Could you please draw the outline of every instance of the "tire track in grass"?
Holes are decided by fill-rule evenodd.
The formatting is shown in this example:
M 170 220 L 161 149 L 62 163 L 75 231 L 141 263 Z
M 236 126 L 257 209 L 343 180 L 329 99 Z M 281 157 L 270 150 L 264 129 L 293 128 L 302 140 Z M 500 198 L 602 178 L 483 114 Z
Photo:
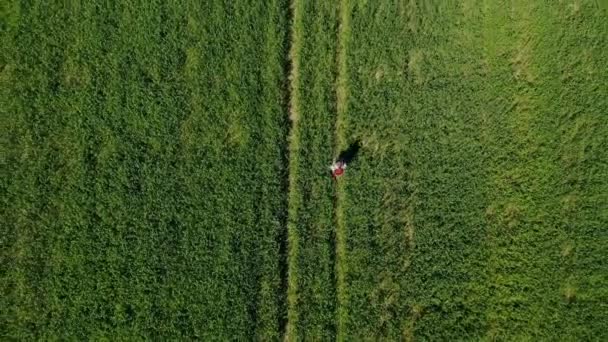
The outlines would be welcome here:
M 347 80 L 347 47 L 350 36 L 350 5 L 349 0 L 341 0 L 339 4 L 339 16 L 337 60 L 337 65 L 338 71 L 336 83 L 336 105 L 335 140 L 334 155 L 337 156 L 347 145 L 346 136 L 346 118 L 348 93 Z M 346 200 L 344 191 L 345 183 L 341 181 L 336 182 L 335 205 L 335 241 L 336 257 L 335 261 L 336 283 L 337 307 L 337 333 L 336 338 L 339 342 L 345 339 L 345 327 L 347 318 L 346 305 L 347 296 L 345 288 L 346 262 L 346 247 L 345 249 L 346 229 L 344 215 L 344 208 Z
M 287 242 L 288 246 L 287 299 L 287 322 L 284 339 L 288 341 L 309 337 L 314 339 L 322 336 L 343 339 L 345 317 L 344 308 L 344 232 L 342 182 L 337 182 L 334 192 L 334 207 L 328 213 L 329 217 L 317 211 L 325 195 L 330 196 L 331 187 L 324 187 L 321 176 L 303 169 L 301 164 L 317 170 L 322 164 L 319 153 L 337 154 L 346 146 L 344 114 L 346 110 L 346 56 L 344 48 L 349 31 L 347 1 L 334 5 L 294 0 L 290 3 L 291 34 L 289 53 L 290 72 L 289 79 L 289 114 L 291 125 L 288 141 L 289 157 Z M 311 275 L 311 262 L 322 263 L 326 256 L 320 255 L 327 246 L 334 256 L 327 260 L 333 273 L 329 279 L 325 279 L 320 268 L 318 274 Z M 329 292 L 314 287 L 319 281 L 324 282 L 333 278 L 336 291 L 328 297 Z M 326 87 L 333 95 L 331 99 L 319 93 L 318 89 Z M 335 229 L 332 237 L 325 235 L 328 229 Z M 302 189 L 303 179 L 312 192 Z M 311 13 L 316 13 L 326 19 L 313 18 Z M 305 245 L 299 245 L 307 238 L 313 238 Z M 327 71 L 335 70 L 332 77 L 327 75 Z M 326 65 L 327 57 L 334 61 Z M 311 148 L 316 152 L 314 158 L 310 152 Z M 316 197 L 315 204 L 309 201 Z M 331 115 L 324 119 L 321 115 Z M 329 144 L 329 148 L 320 148 Z M 304 115 L 307 120 L 301 121 Z M 339 213 L 331 212 L 339 209 Z
M 302 14 L 302 3 L 296 0 L 292 0 L 290 5 L 291 27 L 289 54 L 290 71 L 289 78 L 289 117 L 292 124 L 288 138 L 289 163 L 288 168 L 288 198 L 287 239 L 288 250 L 287 263 L 287 322 L 285 330 L 285 341 L 295 340 L 296 334 L 295 327 L 298 321 L 297 301 L 298 303 L 297 263 L 299 240 L 297 233 L 297 214 L 301 205 L 297 190 L 297 186 L 300 142 L 299 115 L 300 108 L 299 101 L 300 92 L 298 87 L 300 63 L 299 58 L 303 33 Z

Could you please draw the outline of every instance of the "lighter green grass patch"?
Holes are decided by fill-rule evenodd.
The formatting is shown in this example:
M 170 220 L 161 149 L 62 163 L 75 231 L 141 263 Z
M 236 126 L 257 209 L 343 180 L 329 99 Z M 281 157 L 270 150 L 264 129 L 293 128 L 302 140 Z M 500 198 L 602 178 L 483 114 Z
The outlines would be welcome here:
M 411 342 L 415 340 L 414 335 L 414 330 L 416 322 L 424 313 L 424 307 L 419 304 L 415 304 L 411 307 L 410 312 L 409 319 L 405 322 L 403 332 L 403 341 Z
M 518 94 L 514 95 L 513 100 L 513 105 L 515 109 L 515 114 L 517 119 L 513 122 L 514 126 L 514 131 L 520 135 L 520 136 L 525 137 L 530 131 L 531 124 L 534 113 L 534 109 L 532 96 L 527 93 L 522 94 Z
M 577 287 L 574 283 L 572 279 L 569 279 L 567 283 L 563 286 L 562 291 L 562 295 L 565 301 L 569 303 L 571 303 L 575 301 L 577 296 Z
M 14 64 L 4 64 L 0 65 L 0 84 L 8 86 L 8 85 L 12 80 L 15 67 Z
M 564 258 L 571 256 L 574 250 L 574 246 L 573 246 L 572 242 L 567 242 L 562 245 L 561 254 L 561 256 Z
M 91 81 L 91 75 L 89 70 L 86 66 L 79 63 L 70 58 L 69 58 L 63 63 L 62 70 L 63 78 L 62 76 L 63 85 L 68 88 L 80 88 L 85 87 L 89 85 Z
M 576 0 L 572 1 L 568 1 L 566 5 L 567 17 L 571 19 L 580 15 L 581 5 L 581 0 Z
M 562 210 L 563 213 L 574 213 L 578 206 L 578 196 L 573 193 L 563 196 L 561 200 Z
M 374 77 L 377 82 L 379 82 L 383 77 L 385 73 L 384 68 L 383 66 L 379 66 L 376 70 L 374 74 Z
M 409 54 L 408 69 L 409 74 L 413 77 L 415 84 L 419 85 L 424 83 L 425 79 L 423 71 L 423 67 L 424 55 L 423 51 L 419 49 L 411 50 Z
M 188 15 L 187 20 L 187 33 L 193 37 L 195 37 L 200 34 L 199 27 L 199 20 L 195 18 L 191 15 Z
M 511 229 L 517 227 L 522 218 L 523 214 L 523 207 L 517 203 L 512 202 L 506 204 L 504 208 L 502 218 L 504 223 L 507 227 Z
M 246 128 L 239 120 L 235 119 L 229 122 L 227 131 L 224 139 L 228 145 L 235 147 L 241 147 L 246 146 L 249 141 L 250 132 Z
M 526 41 L 516 48 L 516 52 L 514 56 L 511 60 L 511 64 L 513 72 L 513 75 L 516 80 L 520 80 L 525 81 L 531 84 L 535 83 L 537 76 L 533 72 L 531 67 L 532 61 L 533 52 L 529 41 Z
M 463 14 L 465 18 L 469 18 L 473 16 L 479 12 L 479 6 L 477 1 L 473 0 L 465 0 L 461 2 L 461 6 Z
M 410 32 L 415 33 L 417 32 L 418 28 L 418 10 L 417 5 L 415 0 L 409 0 L 406 11 L 407 17 L 407 26 Z
M 414 223 L 414 215 L 413 206 L 409 205 L 402 215 L 405 222 L 405 238 L 406 244 L 408 248 L 413 249 L 414 247 L 415 228 Z M 409 259 L 406 261 L 409 262 Z
M 200 50 L 194 47 L 190 47 L 186 49 L 186 61 L 184 67 L 184 75 L 187 80 L 191 82 L 195 82 L 199 76 L 198 73 L 200 62 L 199 53 L 200 55 Z

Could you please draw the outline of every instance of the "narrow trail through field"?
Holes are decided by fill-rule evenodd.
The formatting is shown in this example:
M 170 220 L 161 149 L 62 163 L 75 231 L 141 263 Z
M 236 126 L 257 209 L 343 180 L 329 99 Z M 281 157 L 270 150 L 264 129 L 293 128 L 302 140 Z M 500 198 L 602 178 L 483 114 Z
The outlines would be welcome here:
M 322 167 L 330 162 L 331 155 L 336 156 L 347 146 L 346 132 L 346 118 L 348 90 L 346 77 L 347 67 L 346 45 L 350 35 L 350 5 L 348 0 L 343 0 L 336 4 L 314 3 L 292 0 L 290 4 L 289 75 L 289 116 L 291 124 L 288 140 L 289 161 L 287 239 L 287 322 L 284 333 L 284 340 L 289 341 L 307 336 L 313 338 L 333 337 L 343 341 L 346 327 L 345 254 L 344 185 L 344 179 L 332 183 Z M 320 289 L 316 286 L 333 280 L 332 288 Z M 310 10 L 318 14 L 314 17 L 310 15 Z M 317 92 L 321 87 L 325 87 L 323 92 Z
M 295 328 L 295 323 L 298 319 L 297 304 L 297 266 L 296 261 L 298 253 L 297 216 L 297 212 L 300 206 L 300 201 L 296 191 L 298 174 L 300 140 L 299 119 L 299 89 L 298 85 L 299 81 L 299 56 L 301 47 L 302 33 L 302 18 L 301 14 L 302 10 L 300 2 L 295 0 L 290 3 L 291 19 L 291 26 L 289 54 L 289 58 L 291 70 L 289 76 L 289 116 L 291 123 L 291 127 L 288 139 L 289 162 L 288 171 L 289 176 L 288 195 L 287 240 L 288 247 L 287 264 L 287 322 L 284 334 L 286 341 L 294 340 L 296 335 Z
M 346 136 L 346 118 L 348 93 L 347 76 L 347 46 L 350 35 L 350 5 L 348 0 L 341 0 L 339 6 L 339 17 L 337 61 L 338 71 L 336 85 L 336 107 L 337 113 L 335 125 L 335 146 L 334 155 L 337 156 L 347 145 Z M 335 206 L 335 242 L 336 256 L 335 261 L 337 305 L 337 329 L 336 336 L 338 341 L 344 340 L 345 326 L 347 317 L 346 306 L 345 276 L 346 272 L 346 264 L 345 260 L 346 256 L 346 229 L 344 215 L 345 192 L 343 180 L 336 181 Z

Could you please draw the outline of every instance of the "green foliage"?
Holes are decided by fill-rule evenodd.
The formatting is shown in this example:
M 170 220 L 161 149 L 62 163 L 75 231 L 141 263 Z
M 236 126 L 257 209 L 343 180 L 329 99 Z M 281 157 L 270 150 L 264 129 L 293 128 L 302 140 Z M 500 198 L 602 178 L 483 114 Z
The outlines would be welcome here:
M 364 1 L 129 1 L 124 3 L 12 1 L 0 3 L 0 329 L 5 339 L 30 340 L 144 339 L 261 340 L 606 340 L 608 328 L 608 121 L 608 13 L 600 1 Z M 329 177 L 328 165 L 340 150 L 357 139 L 363 144 L 357 159 L 336 184 Z
M 485 1 L 479 2 L 394 3 L 358 2 L 351 13 L 352 37 L 347 47 L 349 79 L 348 136 L 364 141 L 360 159 L 348 172 L 346 181 L 347 272 L 347 309 L 349 323 L 345 330 L 350 339 L 429 339 L 438 340 L 479 339 L 601 339 L 606 337 L 606 288 L 599 283 L 606 280 L 608 179 L 607 70 L 608 16 L 591 2 L 554 3 Z
M 280 259 L 286 211 L 284 145 L 288 125 L 283 111 L 285 107 L 286 1 L 243 1 L 233 4 L 197 1 L 168 3 L 159 1 L 46 3 L 9 1 L 1 12 L 2 191 L 1 310 L 2 335 L 10 339 L 162 339 L 189 338 L 242 339 L 256 336 L 262 340 L 278 340 L 286 313 Z
M 290 166 L 292 177 L 296 175 L 290 186 L 290 271 L 290 283 L 291 289 L 288 338 L 293 339 L 300 338 L 316 340 L 331 339 L 335 332 L 335 322 L 336 296 L 334 274 L 335 253 L 334 236 L 333 184 L 329 174 L 329 167 L 333 150 L 335 111 L 335 36 L 337 29 L 336 6 L 331 2 L 323 1 L 297 2 L 293 36 L 299 45 L 296 50 L 292 50 L 292 65 L 297 65 L 298 76 L 292 79 L 293 95 L 298 98 L 291 110 L 295 121 L 292 134 L 291 153 L 292 162 Z

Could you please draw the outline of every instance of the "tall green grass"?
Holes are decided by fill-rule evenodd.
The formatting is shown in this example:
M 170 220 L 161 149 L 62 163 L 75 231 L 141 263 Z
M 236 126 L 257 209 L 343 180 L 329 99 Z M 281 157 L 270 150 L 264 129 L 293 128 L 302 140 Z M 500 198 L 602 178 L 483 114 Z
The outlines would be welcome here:
M 347 80 L 348 65 L 347 56 L 347 47 L 349 43 L 351 29 L 350 24 L 350 20 L 352 8 L 349 0 L 343 0 L 339 2 L 338 13 L 339 26 L 337 40 L 337 65 L 336 88 L 336 110 L 335 133 L 334 156 L 337 158 L 343 150 L 347 149 L 348 141 L 345 135 L 347 127 L 346 117 L 348 112 L 348 106 L 349 86 Z M 345 284 L 346 268 L 346 238 L 348 234 L 345 222 L 344 213 L 345 194 L 343 181 L 336 182 L 335 197 L 335 248 L 336 256 L 335 260 L 336 298 L 337 303 L 336 324 L 336 339 L 343 342 L 345 335 L 347 313 L 346 309 L 347 291 Z
M 286 118 L 285 73 L 287 2 L 279 0 L 270 2 L 242 1 L 234 4 L 220 1 L 167 3 L 159 1 L 58 3 L 10 1 L 1 5 L 1 75 L 2 151 L 1 326 L 5 339 L 244 339 L 279 340 L 286 313 L 280 252 L 286 216 L 285 161 Z
M 348 50 L 349 103 L 347 136 L 364 141 L 359 161 L 347 173 L 345 213 L 347 231 L 346 266 L 348 339 L 574 339 L 600 339 L 606 336 L 605 280 L 608 272 L 603 261 L 608 254 L 606 244 L 608 176 L 607 156 L 607 69 L 607 14 L 594 2 L 549 3 L 485 1 L 468 1 L 457 3 L 416 3 L 359 2 L 354 6 Z
M 289 298 L 287 338 L 291 340 L 308 339 L 331 339 L 335 334 L 336 292 L 335 281 L 335 262 L 333 186 L 329 173 L 329 167 L 334 153 L 335 91 L 335 80 L 337 20 L 337 6 L 331 2 L 321 1 L 293 1 L 293 13 L 291 63 L 292 67 L 291 84 L 291 108 L 292 126 L 290 150 L 289 257 Z
M 38 339 L 369 340 L 554 339 L 606 340 L 608 258 L 608 13 L 600 1 L 539 2 L 490 0 L 442 1 L 210 1 L 202 2 L 57 3 L 10 1 L 0 4 L 0 194 L 0 329 L 6 339 Z M 328 164 L 344 148 L 358 139 L 362 145 L 358 158 L 337 183 L 329 178 Z

